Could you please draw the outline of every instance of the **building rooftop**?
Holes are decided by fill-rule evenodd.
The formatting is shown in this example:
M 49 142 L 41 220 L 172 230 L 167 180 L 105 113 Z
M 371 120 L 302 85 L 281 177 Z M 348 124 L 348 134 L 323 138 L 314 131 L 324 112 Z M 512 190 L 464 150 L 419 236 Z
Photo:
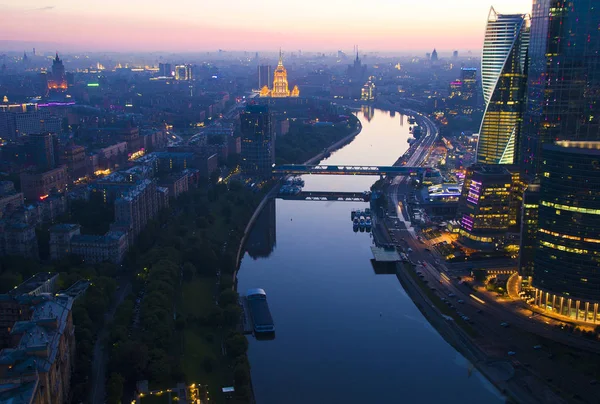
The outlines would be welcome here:
M 59 223 L 61 224 L 52 225 L 49 229 L 50 233 L 67 233 L 81 228 L 82 227 L 78 224 Z
M 9 292 L 10 296 L 17 296 L 29 294 L 33 292 L 39 288 L 46 283 L 56 279 L 59 275 L 57 273 L 49 272 L 41 272 L 34 275 L 25 281 Z
M 38 385 L 38 381 L 37 377 L 32 377 L 31 380 L 24 380 L 18 379 L 12 380 L 8 380 L 4 383 L 0 383 L 0 403 L 13 404 L 30 404 L 33 400 L 37 385 Z
M 69 314 L 72 308 L 73 299 L 65 295 L 55 296 L 46 293 L 39 296 L 43 298 L 32 308 L 32 315 L 30 320 L 16 322 L 11 330 L 11 335 L 21 336 L 16 348 L 0 350 L 0 364 L 11 366 L 6 374 L 6 378 L 13 378 L 34 373 L 35 371 L 48 372 L 58 354 L 58 349 L 60 338 L 68 324 Z
M 543 145 L 544 149 L 553 150 L 562 150 L 566 152 L 573 153 L 592 155 L 600 155 L 600 141 L 558 141 L 553 144 L 549 144 Z

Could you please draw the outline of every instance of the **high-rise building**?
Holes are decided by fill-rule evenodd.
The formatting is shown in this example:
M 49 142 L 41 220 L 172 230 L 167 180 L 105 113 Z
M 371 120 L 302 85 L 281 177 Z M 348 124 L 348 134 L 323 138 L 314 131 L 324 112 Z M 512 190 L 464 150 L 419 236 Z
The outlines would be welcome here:
M 158 73 L 159 77 L 172 77 L 172 67 L 170 63 L 159 63 L 159 69 Z
M 269 65 L 261 65 L 257 67 L 258 71 L 258 89 L 263 89 L 266 85 L 267 89 L 268 89 L 272 87 L 272 81 L 271 66 Z
M 519 257 L 519 262 L 518 266 L 520 275 L 529 282 L 533 272 L 535 252 L 537 248 L 538 211 L 539 205 L 540 186 L 539 182 L 529 184 L 523 196 L 523 201 L 521 221 L 521 235 Z
M 56 53 L 56 57 L 53 61 L 51 77 L 48 80 L 48 88 L 52 90 L 66 90 L 68 86 L 65 72 L 65 68 L 62 61 L 59 57 L 58 53 Z
M 456 50 L 453 51 L 453 56 L 452 56 L 454 60 L 455 58 L 455 61 L 458 57 L 458 51 Z
M 513 164 L 515 156 L 515 148 L 518 143 L 520 127 L 523 113 L 526 82 L 526 58 L 529 41 L 529 16 L 522 14 L 498 14 L 492 6 L 489 13 L 483 49 L 481 73 L 482 72 L 483 95 L 486 106 L 480 129 L 477 153 L 477 162 L 487 164 Z
M 491 165 L 475 164 L 467 169 L 464 185 L 459 204 L 460 226 L 460 235 L 463 243 L 479 249 L 492 249 L 501 242 L 511 225 L 510 221 L 513 189 L 513 176 L 504 165 Z
M 438 54 L 435 48 L 434 49 L 431 54 L 431 61 L 433 62 L 437 62 L 438 60 Z
M 275 161 L 275 136 L 273 131 L 272 116 L 268 106 L 264 105 L 249 105 L 241 115 L 241 130 L 242 134 L 241 145 L 242 170 L 247 174 L 254 175 L 258 175 L 267 177 L 271 176 L 272 166 Z
M 55 136 L 49 133 L 44 133 L 40 134 L 31 134 L 27 135 L 27 142 L 28 146 L 27 148 L 35 164 L 40 171 L 47 171 L 55 168 L 57 159 L 55 155 L 58 151 L 55 148 Z
M 289 90 L 287 75 L 287 71 L 283 65 L 283 58 L 281 50 L 280 51 L 278 64 L 275 70 L 274 69 L 272 87 L 271 89 L 265 85 L 261 86 L 259 96 L 262 97 L 271 97 L 276 98 L 295 97 L 299 97 L 299 90 L 297 85 L 293 87 L 292 91 Z M 259 80 L 261 80 L 261 69 L 263 66 L 259 66 Z
M 191 81 L 193 78 L 192 65 L 188 64 L 184 64 L 186 65 L 177 65 L 175 68 L 175 79 L 179 81 Z
M 523 125 L 519 162 L 526 173 L 531 176 L 539 174 L 542 161 L 540 157 L 543 145 L 557 140 L 600 141 L 600 66 L 597 56 L 600 52 L 600 32 L 597 25 L 600 20 L 600 8 L 595 0 L 536 0 L 533 4 L 531 28 L 531 42 L 528 55 L 529 59 L 527 102 Z
M 477 97 L 477 68 L 461 68 L 461 79 L 462 87 L 461 91 L 464 99 L 471 99 L 476 101 Z
M 541 181 L 538 216 L 537 249 L 535 253 L 532 283 L 535 289 L 535 304 L 550 311 L 584 321 L 598 322 L 598 306 L 600 302 L 600 210 L 600 142 L 570 141 L 559 141 L 543 145 L 540 165 Z

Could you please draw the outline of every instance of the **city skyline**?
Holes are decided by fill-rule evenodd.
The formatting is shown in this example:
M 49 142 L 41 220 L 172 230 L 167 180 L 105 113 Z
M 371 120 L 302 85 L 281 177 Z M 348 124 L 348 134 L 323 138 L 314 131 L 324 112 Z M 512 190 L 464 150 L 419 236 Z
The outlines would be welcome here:
M 454 49 L 480 51 L 485 29 L 485 17 L 491 5 L 501 13 L 530 13 L 532 3 L 527 0 L 502 0 L 486 2 L 467 0 L 452 4 L 438 0 L 421 4 L 412 4 L 406 1 L 393 2 L 386 0 L 378 0 L 368 8 L 350 7 L 345 3 L 336 2 L 318 3 L 313 0 L 298 5 L 289 3 L 283 9 L 273 0 L 268 0 L 259 4 L 233 0 L 227 8 L 226 17 L 221 6 L 196 3 L 186 0 L 175 9 L 166 3 L 157 3 L 148 8 L 139 0 L 122 3 L 110 0 L 99 6 L 83 4 L 72 0 L 60 0 L 50 3 L 34 0 L 28 6 L 0 3 L 0 10 L 6 19 L 0 31 L 4 46 L 16 51 L 21 44 L 36 43 L 41 51 L 59 47 L 65 51 L 159 51 L 190 52 L 222 49 L 263 51 L 281 47 L 292 50 L 303 49 L 318 51 L 332 51 L 349 48 L 349 44 L 360 43 L 362 49 L 385 52 L 404 51 L 430 51 L 434 48 L 446 52 Z

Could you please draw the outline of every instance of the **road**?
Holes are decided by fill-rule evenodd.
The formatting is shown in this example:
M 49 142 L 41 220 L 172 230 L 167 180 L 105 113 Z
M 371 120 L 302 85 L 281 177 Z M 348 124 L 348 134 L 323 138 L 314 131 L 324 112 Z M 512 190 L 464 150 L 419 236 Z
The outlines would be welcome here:
M 131 282 L 127 279 L 122 279 L 119 283 L 118 289 L 115 293 L 115 297 L 112 306 L 106 314 L 103 328 L 99 333 L 94 348 L 94 353 L 92 367 L 92 377 L 90 389 L 90 402 L 93 404 L 103 404 L 105 400 L 106 369 L 108 364 L 108 351 L 106 344 L 109 333 L 110 326 L 118 307 L 124 300 L 131 290 Z

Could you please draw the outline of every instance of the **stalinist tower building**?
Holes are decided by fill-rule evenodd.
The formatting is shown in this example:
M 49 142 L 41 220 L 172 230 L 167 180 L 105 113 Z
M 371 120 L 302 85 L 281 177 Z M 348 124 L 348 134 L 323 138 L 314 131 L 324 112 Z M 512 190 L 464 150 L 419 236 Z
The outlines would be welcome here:
M 279 61 L 277 66 L 274 72 L 273 85 L 272 90 L 265 86 L 260 90 L 260 97 L 271 97 L 276 98 L 295 97 L 299 97 L 299 90 L 297 86 L 294 86 L 293 90 L 290 92 L 288 85 L 287 75 L 287 71 L 283 65 L 283 60 L 281 51 L 280 49 Z

